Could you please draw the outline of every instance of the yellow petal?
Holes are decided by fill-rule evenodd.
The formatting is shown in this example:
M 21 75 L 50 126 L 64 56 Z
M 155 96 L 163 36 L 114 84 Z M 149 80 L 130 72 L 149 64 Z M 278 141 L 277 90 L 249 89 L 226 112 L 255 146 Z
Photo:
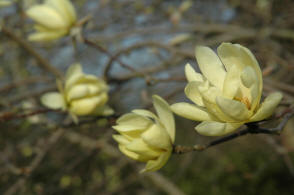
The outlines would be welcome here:
M 202 97 L 198 89 L 198 85 L 202 84 L 201 83 L 196 81 L 192 81 L 190 82 L 189 82 L 185 88 L 185 93 L 188 98 L 192 101 L 199 106 L 204 106 L 203 102 Z
M 64 31 L 49 31 L 47 32 L 39 32 L 33 33 L 28 36 L 28 40 L 30 41 L 34 41 L 39 42 L 37 41 L 42 41 L 47 42 L 45 41 L 50 41 L 58 39 L 66 34 L 66 32 Z
M 64 99 L 64 98 L 60 93 L 56 92 L 49 92 L 51 93 L 47 93 L 42 96 L 41 99 L 42 104 L 49 108 L 54 109 L 64 109 L 66 106 Z
M 189 82 L 195 81 L 202 82 L 203 82 L 203 76 L 200 74 L 196 72 L 195 71 L 189 63 L 187 63 L 185 67 L 185 74 L 188 81 Z
M 126 149 L 127 149 L 132 152 L 136 153 L 142 156 L 144 156 L 144 158 L 153 159 L 159 156 L 163 152 L 159 150 L 157 150 L 149 146 L 141 139 L 134 139 L 133 141 L 126 145 Z
M 198 46 L 195 51 L 196 55 L 196 58 L 200 69 L 203 74 L 210 82 L 220 90 L 224 89 L 223 88 L 223 83 L 225 78 L 226 72 L 224 68 L 222 63 L 219 58 L 212 49 L 208 48 L 209 47 Z
M 258 79 L 256 74 L 252 67 L 248 66 L 244 68 L 241 74 L 241 79 L 242 83 L 245 87 L 250 88 L 253 84 L 258 82 Z
M 145 117 L 141 116 L 137 114 L 131 113 L 127 113 L 122 116 L 116 121 L 118 125 L 112 127 L 115 129 L 120 132 L 136 130 L 144 130 L 148 128 L 152 123 L 152 121 Z
M 132 141 L 130 141 L 123 136 L 121 135 L 112 135 L 113 139 L 118 142 L 118 143 L 122 145 L 126 145 L 130 143 Z
M 171 154 L 171 151 L 167 151 L 169 152 L 162 153 L 156 160 L 149 160 L 146 165 L 144 169 L 140 171 L 141 173 L 154 171 L 158 170 L 164 166 L 168 160 Z
M 149 118 L 153 120 L 159 120 L 157 116 L 151 112 L 147 110 L 141 109 L 136 109 L 131 111 L 134 113 L 142 116 Z
M 134 160 L 145 162 L 146 161 L 139 158 L 141 157 L 137 154 L 126 149 L 125 145 L 120 145 L 119 143 L 119 147 L 118 145 L 120 151 L 128 157 Z
M 223 91 L 223 96 L 230 99 L 233 99 L 237 93 L 237 92 L 240 87 L 240 75 L 241 73 L 239 69 L 236 65 L 233 65 L 227 72 L 224 82 Z
M 212 121 L 204 121 L 195 127 L 196 131 L 201 134 L 207 136 L 222 136 L 230 133 L 234 131 L 242 125 L 244 124 L 242 123 L 224 123 Z
M 69 26 L 75 22 L 76 20 L 76 15 L 75 10 L 71 2 L 67 0 L 46 0 L 45 4 L 50 6 L 56 10 L 64 19 L 68 24 Z
M 67 93 L 66 97 L 68 102 L 69 101 L 76 99 L 82 98 L 88 96 L 92 96 L 96 94 L 97 95 L 99 94 L 100 90 L 99 86 L 91 84 L 79 84 L 72 86 Z
M 241 121 L 248 120 L 250 116 L 250 113 L 247 108 L 245 104 L 239 101 L 229 99 L 219 96 L 216 99 L 217 104 L 224 113 L 237 121 Z
M 163 125 L 165 128 L 165 129 L 169 135 L 172 142 L 173 143 L 175 139 L 175 126 L 174 117 L 169 105 L 168 104 L 165 100 L 160 97 L 156 95 L 153 95 L 153 104 L 154 106 L 160 121 Z
M 188 103 L 184 103 L 184 102 L 182 103 L 176 103 L 172 105 L 171 106 L 172 111 L 176 113 L 178 115 L 191 120 L 200 121 L 204 121 L 209 120 L 207 121 L 213 120 L 213 117 L 209 114 L 205 108 L 194 105 Z
M 224 43 L 222 43 L 217 49 L 219 57 L 221 58 L 221 60 L 226 68 L 227 72 L 233 65 L 236 65 L 240 70 L 241 72 L 246 66 L 250 66 L 253 69 L 257 76 L 258 80 L 258 85 L 259 94 L 257 98 L 259 103 L 261 97 L 262 91 L 262 73 L 260 69 L 259 65 L 256 59 L 250 50 L 238 44 Z
M 53 29 L 60 29 L 68 27 L 66 22 L 57 11 L 52 8 L 45 5 L 36 5 L 27 10 L 26 13 L 27 15 L 38 23 L 48 28 Z
M 78 115 L 85 115 L 92 114 L 93 110 L 94 112 L 97 106 L 101 106 L 105 104 L 107 102 L 108 98 L 107 94 L 101 94 L 101 95 L 88 98 L 80 99 L 71 101 L 70 104 L 70 111 L 75 114 Z
M 159 124 L 154 124 L 145 131 L 141 136 L 144 141 L 144 142 L 153 147 L 167 150 L 171 148 L 172 146 L 172 144 L 171 139 L 169 135 L 166 131 L 164 127 Z
M 83 73 L 81 64 L 77 63 L 73 64 L 68 68 L 68 69 L 65 76 L 65 88 L 67 89 L 71 87 L 78 79 L 84 76 L 84 73 Z
M 259 121 L 267 118 L 272 115 L 274 111 L 280 102 L 282 98 L 283 97 L 281 93 L 278 92 L 270 94 L 267 98 L 266 96 L 266 98 L 259 108 L 256 113 L 250 120 L 250 122 Z

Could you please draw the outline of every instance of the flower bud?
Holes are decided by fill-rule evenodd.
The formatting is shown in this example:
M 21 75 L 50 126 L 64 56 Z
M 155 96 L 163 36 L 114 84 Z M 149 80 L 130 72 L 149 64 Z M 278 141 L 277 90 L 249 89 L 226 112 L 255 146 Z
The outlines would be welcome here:
M 90 115 L 109 115 L 113 113 L 112 109 L 105 105 L 108 100 L 108 93 L 107 95 L 108 88 L 106 84 L 103 80 L 92 75 L 87 74 L 83 73 L 82 68 L 80 64 L 73 64 L 68 70 L 66 74 L 65 80 L 65 84 L 64 88 L 58 80 L 58 87 L 60 92 L 48 93 L 42 96 L 41 100 L 44 105 L 50 108 L 55 109 L 59 109 L 68 110 L 73 117 L 77 116 Z
M 35 26 L 36 33 L 34 33 L 29 36 L 29 40 L 34 41 L 48 41 L 52 40 L 57 39 L 68 34 L 71 28 L 76 22 L 76 15 L 75 10 L 73 6 L 69 0 L 45 0 L 45 3 L 41 5 L 35 5 L 30 8 L 26 11 L 27 16 L 34 20 L 37 24 Z
M 153 104 L 158 115 L 158 117 L 151 112 L 144 110 L 139 110 L 141 109 L 134 110 L 130 113 L 124 115 L 117 120 L 117 125 L 112 127 L 121 134 L 119 135 L 113 135 L 113 138 L 117 141 L 119 145 L 119 150 L 127 156 L 135 160 L 147 163 L 145 167 L 141 172 L 155 171 L 163 167 L 169 158 L 171 154 L 175 137 L 175 127 L 174 118 L 169 106 L 163 99 L 158 96 L 153 96 Z

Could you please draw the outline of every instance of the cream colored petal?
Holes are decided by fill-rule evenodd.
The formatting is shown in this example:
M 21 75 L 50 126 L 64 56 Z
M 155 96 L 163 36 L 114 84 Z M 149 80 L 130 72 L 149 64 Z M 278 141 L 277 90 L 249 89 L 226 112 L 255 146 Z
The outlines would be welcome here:
M 116 123 L 119 125 L 131 125 L 139 127 L 140 129 L 145 128 L 146 128 L 152 124 L 152 121 L 147 118 L 137 114 L 133 113 L 129 113 L 125 114 L 118 119 L 117 119 Z
M 38 23 L 48 28 L 53 29 L 60 29 L 68 27 L 66 21 L 62 18 L 60 14 L 58 13 L 53 9 L 52 8 L 45 5 L 35 5 L 26 11 L 26 13 L 27 15 Z
M 282 98 L 283 97 L 281 93 L 278 92 L 270 94 L 267 98 L 266 96 L 266 98 L 259 108 L 256 113 L 250 120 L 250 122 L 259 121 L 267 118 L 272 115 L 274 111 L 280 102 Z
M 65 20 L 67 21 L 68 25 L 69 25 L 73 24 L 76 20 L 76 15 L 75 10 L 72 4 L 69 0 L 46 0 L 45 3 L 45 4 L 50 6 L 56 10 L 64 19 Z
M 118 143 L 122 145 L 126 145 L 130 143 L 131 141 L 128 140 L 128 139 L 121 135 L 112 135 L 113 139 L 118 142 Z
M 169 152 L 162 153 L 156 160 L 149 160 L 146 165 L 144 169 L 139 172 L 141 173 L 155 171 L 156 171 L 163 167 L 167 162 L 171 154 L 171 151 L 167 151 Z
M 73 64 L 68 68 L 68 69 L 65 76 L 65 88 L 67 89 L 71 87 L 78 79 L 84 76 L 84 75 L 81 64 L 77 63 Z
M 88 96 L 98 95 L 101 90 L 99 87 L 99 85 L 85 84 L 78 84 L 73 86 L 68 90 L 66 98 L 67 98 L 67 101 L 70 101 L 76 99 L 82 98 Z
M 258 82 L 258 79 L 256 74 L 252 67 L 248 66 L 244 68 L 241 74 L 241 79 L 242 83 L 245 87 L 250 88 L 253 84 Z
M 185 90 L 184 90 L 187 97 L 192 101 L 199 106 L 204 106 L 202 98 L 200 93 L 198 89 L 198 85 L 202 84 L 200 82 L 192 81 L 193 82 L 189 82 L 185 88 Z
M 126 149 L 127 149 L 132 152 L 134 152 L 149 159 L 153 159 L 159 156 L 163 152 L 161 151 L 157 149 L 157 150 L 149 146 L 141 139 L 134 139 L 133 141 L 126 145 Z
M 28 36 L 28 40 L 31 41 L 41 42 L 44 41 L 44 42 L 49 41 L 55 40 L 60 38 L 65 35 L 66 35 L 66 32 L 64 31 L 51 31 L 47 32 L 39 32 L 33 33 Z
M 152 96 L 154 106 L 160 121 L 163 125 L 165 128 L 165 129 L 169 135 L 172 142 L 173 143 L 174 143 L 175 137 L 175 123 L 173 114 L 168 103 L 163 99 L 159 96 L 155 95 Z
M 227 70 L 227 71 L 234 65 L 236 65 L 240 70 L 241 72 L 247 66 L 248 66 L 252 67 L 257 76 L 258 80 L 259 89 L 258 102 L 259 102 L 261 97 L 262 91 L 262 84 L 263 86 L 262 79 L 262 73 L 260 69 L 259 65 L 256 59 L 250 50 L 238 44 L 224 43 L 222 43 L 217 49 L 219 57 L 220 57 Z
M 260 100 L 259 95 L 259 91 L 258 87 L 259 88 L 257 83 L 253 84 L 250 88 L 251 104 L 250 110 L 252 111 L 256 111 L 255 110 L 259 105 L 260 101 L 259 103 Z
M 159 120 L 157 116 L 151 112 L 147 110 L 141 109 L 136 109 L 131 111 L 134 113 L 142 116 L 149 118 L 153 120 Z
M 95 110 L 97 106 L 101 106 L 105 104 L 107 102 L 108 98 L 106 94 L 102 94 L 102 95 L 92 97 L 83 99 L 74 100 L 70 102 L 70 111 L 77 115 L 85 115 L 92 114 Z
M 201 134 L 207 136 L 222 136 L 230 133 L 234 131 L 238 128 L 244 124 L 242 123 L 225 123 L 210 121 L 204 121 L 195 127 L 196 131 Z
M 141 157 L 137 154 L 126 149 L 125 145 L 120 145 L 119 143 L 119 147 L 118 145 L 120 151 L 128 157 L 134 160 L 145 162 L 145 161 L 139 158 Z
M 168 150 L 172 147 L 172 144 L 171 139 L 164 127 L 159 124 L 154 124 L 145 131 L 141 136 L 145 143 L 155 148 L 158 148 Z
M 41 98 L 41 103 L 45 106 L 52 109 L 64 109 L 66 106 L 63 96 L 60 93 L 56 92 L 52 92 L 44 94 Z
M 209 114 L 205 108 L 194 105 L 188 103 L 184 103 L 176 103 L 172 105 L 171 106 L 172 111 L 178 115 L 191 120 L 200 121 L 204 121 L 209 120 L 207 121 L 213 120 L 213 117 Z
M 220 90 L 224 89 L 223 88 L 223 84 L 226 74 L 226 72 L 222 63 L 219 58 L 212 49 L 211 49 L 207 47 L 199 46 L 195 48 L 196 58 L 200 69 L 204 76 L 215 86 Z
M 185 67 L 185 74 L 188 81 L 189 82 L 195 81 L 202 82 L 203 82 L 203 76 L 199 73 L 196 72 L 192 66 L 188 63 L 187 63 Z
M 227 72 L 224 82 L 223 91 L 223 96 L 230 99 L 233 99 L 237 93 L 240 87 L 240 73 L 239 68 L 235 65 L 233 65 Z
M 250 113 L 245 104 L 239 101 L 229 99 L 219 96 L 216 99 L 217 104 L 224 113 L 237 121 L 241 121 L 248 120 L 250 116 Z
M 222 94 L 222 93 L 217 87 L 211 86 L 208 85 L 207 82 L 204 82 L 199 85 L 197 85 L 198 89 L 198 90 L 200 93 L 202 97 L 202 102 L 204 99 L 212 103 L 215 103 L 216 99 L 217 96 L 221 96 Z

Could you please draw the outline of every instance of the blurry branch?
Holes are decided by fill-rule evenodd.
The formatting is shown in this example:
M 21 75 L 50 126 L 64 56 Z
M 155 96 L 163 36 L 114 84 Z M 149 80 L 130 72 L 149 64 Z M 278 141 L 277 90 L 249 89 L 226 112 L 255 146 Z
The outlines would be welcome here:
M 2 25 L 0 31 L 0 32 L 4 33 L 8 37 L 14 41 L 36 59 L 38 63 L 37 63 L 41 68 L 50 72 L 55 75 L 55 77 L 63 78 L 62 77 L 62 73 L 56 68 L 50 64 L 49 63 L 49 62 L 33 49 L 28 42 L 19 37 L 10 29 Z
M 61 138 L 65 131 L 65 130 L 61 128 L 59 129 L 58 129 L 46 140 L 43 146 L 39 151 L 35 157 L 31 162 L 31 164 L 27 167 L 25 168 L 24 175 L 19 178 L 4 194 L 5 195 L 12 195 L 16 193 L 26 182 L 33 173 L 38 167 L 46 155 L 53 147 L 58 141 Z
M 94 48 L 105 54 L 111 59 L 117 61 L 120 65 L 122 67 L 128 69 L 128 70 L 137 74 L 145 78 L 147 82 L 149 80 L 149 76 L 145 74 L 142 72 L 138 71 L 134 68 L 127 64 L 121 61 L 118 57 L 113 55 L 105 48 L 96 43 L 89 40 L 85 38 L 83 40 L 85 44 Z M 104 78 L 107 80 L 107 77 Z
M 18 88 L 19 86 L 26 85 L 34 83 L 46 82 L 50 81 L 50 78 L 49 78 L 45 76 L 37 76 L 33 77 L 32 75 L 32 77 L 25 79 L 17 81 L 15 81 L 0 87 L 0 93 L 1 93 L 11 90 L 15 88 Z
M 122 49 L 115 54 L 114 53 L 113 58 L 110 58 L 108 62 L 104 71 L 104 77 L 108 78 L 109 77 L 109 73 L 112 67 L 113 63 L 113 61 L 123 54 L 129 53 L 133 50 L 140 49 L 140 48 L 149 47 L 165 49 L 171 53 L 180 55 L 184 57 L 190 58 L 194 58 L 194 52 L 184 51 L 180 49 L 175 48 L 169 45 L 163 44 L 158 42 L 150 41 L 145 41 L 147 42 L 143 42 L 137 43 L 133 45 Z M 141 75 L 137 74 L 138 75 L 140 76 Z
M 45 109 L 38 109 L 36 110 L 21 114 L 16 114 L 18 113 L 17 111 L 13 112 L 14 111 L 9 111 L 0 113 L 0 122 L 6 122 L 11 120 L 20 119 L 21 119 L 35 115 L 40 114 L 51 112 L 56 112 L 59 110 Z
M 209 144 L 199 145 L 197 144 L 193 146 L 182 146 L 178 145 L 174 146 L 173 151 L 173 153 L 177 154 L 181 154 L 190 152 L 195 151 L 202 151 L 207 149 L 211 147 L 234 139 L 248 134 L 273 134 L 277 135 L 282 131 L 289 119 L 293 116 L 294 116 L 294 109 L 290 110 L 292 111 L 289 111 L 284 115 L 282 120 L 277 127 L 273 128 L 267 128 L 269 129 L 259 127 L 258 123 L 250 123 L 244 124 L 248 127 L 246 129 L 242 130 L 239 131 L 230 135 L 222 137 L 213 141 L 208 143 Z
M 210 23 L 211 24 L 199 23 L 192 23 L 190 24 L 186 24 L 178 25 L 177 27 L 169 28 L 165 26 L 157 26 L 145 28 L 138 28 L 129 30 L 124 32 L 116 33 L 109 35 L 98 36 L 91 38 L 97 41 L 102 41 L 106 42 L 124 38 L 129 36 L 136 35 L 141 34 L 139 35 L 152 34 L 159 34 L 163 33 L 165 34 L 186 32 L 203 33 L 205 34 L 210 33 L 216 33 L 223 34 L 225 39 L 220 41 L 233 41 L 228 37 L 224 34 L 232 34 L 231 38 L 235 39 L 240 38 L 255 38 L 253 39 L 259 38 L 270 37 L 286 39 L 294 40 L 294 31 L 289 29 L 281 29 L 273 27 L 264 27 L 259 29 L 247 28 L 242 27 L 238 25 Z

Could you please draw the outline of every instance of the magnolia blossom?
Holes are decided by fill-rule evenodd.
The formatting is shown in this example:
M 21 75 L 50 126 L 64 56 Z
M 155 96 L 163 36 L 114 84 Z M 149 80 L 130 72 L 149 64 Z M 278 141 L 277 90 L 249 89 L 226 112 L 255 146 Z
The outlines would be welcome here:
M 189 63 L 185 66 L 185 72 L 188 83 L 185 89 L 186 96 L 195 104 L 185 103 L 177 103 L 172 105 L 171 108 L 176 114 L 189 119 L 202 122 L 194 128 L 201 134 L 209 136 L 219 136 L 227 134 L 235 130 L 245 123 L 259 121 L 271 116 L 277 106 L 282 98 L 282 94 L 277 92 L 271 94 L 265 98 L 264 102 L 260 105 L 263 84 L 261 71 L 258 62 L 250 51 L 246 48 L 238 44 L 222 43 L 217 49 L 217 54 L 210 48 L 202 46 L 196 47 L 196 58 L 202 74 L 196 73 Z
M 34 27 L 37 32 L 30 35 L 28 40 L 35 41 L 48 41 L 52 40 L 57 39 L 68 34 L 71 28 L 76 22 L 76 15 L 75 10 L 73 6 L 69 0 L 45 0 L 45 3 L 40 5 L 35 5 L 30 8 L 26 12 L 27 16 L 33 19 L 37 23 Z
M 112 127 L 121 134 L 119 135 L 113 135 L 113 137 L 119 144 L 119 150 L 127 156 L 135 160 L 147 163 L 145 167 L 141 172 L 155 171 L 163 167 L 169 158 L 171 154 L 175 137 L 175 124 L 173 115 L 167 103 L 163 99 L 158 96 L 153 96 L 153 104 L 158 115 L 158 117 L 151 112 L 144 110 L 139 110 L 141 109 L 134 110 L 130 113 L 124 115 L 117 120 L 117 125 Z
M 53 92 L 47 93 L 41 97 L 41 102 L 46 106 L 52 109 L 59 109 L 68 110 L 73 117 L 76 122 L 77 120 L 76 116 L 89 115 L 109 115 L 113 113 L 113 110 L 106 105 L 105 105 L 108 100 L 108 93 L 107 95 L 108 88 L 105 82 L 101 79 L 96 77 L 96 76 L 83 73 L 82 68 L 80 64 L 73 64 L 68 70 L 66 74 L 65 80 L 65 84 L 63 87 L 61 81 L 57 80 L 57 85 L 60 92 Z

